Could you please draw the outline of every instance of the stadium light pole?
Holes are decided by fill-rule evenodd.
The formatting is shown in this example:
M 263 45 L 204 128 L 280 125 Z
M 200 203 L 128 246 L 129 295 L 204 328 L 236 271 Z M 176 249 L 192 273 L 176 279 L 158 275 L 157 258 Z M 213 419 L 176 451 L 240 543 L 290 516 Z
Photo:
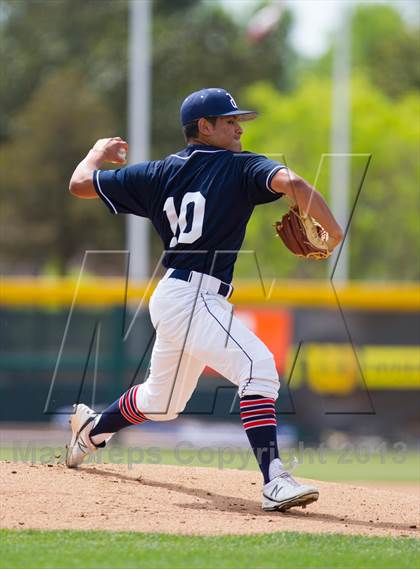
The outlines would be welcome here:
M 348 223 L 349 213 L 350 149 L 350 125 L 351 115 L 350 100 L 351 94 L 350 90 L 351 64 L 351 23 L 352 19 L 351 4 L 343 3 L 342 8 L 341 20 L 337 28 L 335 42 L 333 59 L 332 97 L 331 162 L 330 187 L 331 205 L 332 210 L 337 220 L 344 229 Z M 347 234 L 334 274 L 334 280 L 343 284 L 347 282 L 349 270 L 349 234 Z M 332 272 L 340 248 L 337 248 L 330 259 L 330 268 Z
M 151 0 L 131 0 L 129 7 L 129 63 L 128 86 L 128 126 L 129 162 L 134 163 L 149 160 L 150 121 L 150 31 L 151 9 Z M 147 219 L 132 215 L 127 215 L 126 242 L 130 255 L 130 279 L 146 279 L 149 271 L 149 225 Z

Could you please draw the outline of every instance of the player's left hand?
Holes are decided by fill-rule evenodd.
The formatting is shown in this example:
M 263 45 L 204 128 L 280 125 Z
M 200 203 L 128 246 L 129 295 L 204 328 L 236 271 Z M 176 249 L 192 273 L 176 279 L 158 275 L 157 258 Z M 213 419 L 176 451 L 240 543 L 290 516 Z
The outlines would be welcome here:
M 128 148 L 128 143 L 119 137 L 99 139 L 92 148 L 91 152 L 97 155 L 98 158 L 103 162 L 107 162 L 117 164 L 124 164 L 128 161 L 126 160 Z
M 281 220 L 276 222 L 274 226 L 279 237 L 280 236 L 287 248 L 295 255 L 313 259 L 325 259 L 331 255 L 332 249 L 329 234 L 319 223 L 310 216 L 305 214 L 300 211 L 298 206 L 294 205 L 282 218 Z

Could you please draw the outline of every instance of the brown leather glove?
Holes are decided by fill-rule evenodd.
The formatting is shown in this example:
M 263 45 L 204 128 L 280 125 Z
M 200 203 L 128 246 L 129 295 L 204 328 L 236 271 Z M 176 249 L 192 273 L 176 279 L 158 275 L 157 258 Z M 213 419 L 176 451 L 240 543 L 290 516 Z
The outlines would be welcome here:
M 277 233 L 281 238 L 286 246 L 293 254 L 307 258 L 314 259 L 324 259 L 330 256 L 331 252 L 328 248 L 327 242 L 329 237 L 328 233 L 318 222 L 308 215 L 302 214 L 296 204 L 278 221 L 274 225 Z

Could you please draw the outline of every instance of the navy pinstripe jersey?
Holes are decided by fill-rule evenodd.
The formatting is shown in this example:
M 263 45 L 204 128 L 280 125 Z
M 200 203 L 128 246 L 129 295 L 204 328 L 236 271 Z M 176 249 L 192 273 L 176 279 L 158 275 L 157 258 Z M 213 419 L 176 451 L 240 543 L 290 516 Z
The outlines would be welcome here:
M 211 274 L 225 282 L 231 283 L 234 265 L 245 236 L 246 226 L 255 206 L 274 201 L 283 195 L 274 192 L 270 186 L 274 174 L 285 166 L 264 156 L 248 152 L 235 152 L 211 146 L 199 145 L 188 145 L 185 149 L 162 160 L 145 162 L 115 170 L 96 170 L 92 176 L 96 191 L 112 213 L 129 213 L 149 218 L 163 241 L 165 249 L 163 265 L 168 268 L 180 268 Z

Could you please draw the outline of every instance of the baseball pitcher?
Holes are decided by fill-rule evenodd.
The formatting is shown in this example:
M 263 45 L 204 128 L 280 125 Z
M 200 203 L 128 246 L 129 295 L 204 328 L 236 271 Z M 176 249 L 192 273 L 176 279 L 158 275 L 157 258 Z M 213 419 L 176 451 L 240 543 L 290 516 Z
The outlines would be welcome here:
M 76 405 L 71 420 L 72 436 L 66 456 L 67 467 L 74 468 L 81 464 L 85 456 L 104 446 L 113 434 L 126 427 L 149 421 L 165 421 L 174 419 L 183 411 L 195 388 L 205 365 L 212 367 L 238 387 L 241 420 L 263 476 L 262 509 L 271 511 L 306 505 L 318 499 L 318 490 L 313 486 L 299 484 L 284 467 L 277 449 L 275 403 L 279 388 L 279 380 L 273 357 L 265 344 L 234 316 L 230 301 L 234 265 L 245 235 L 246 227 L 255 206 L 276 201 L 286 195 L 293 203 L 292 212 L 276 225 L 287 246 L 296 254 L 311 256 L 319 249 L 321 258 L 329 255 L 342 239 L 342 231 L 322 197 L 313 187 L 282 164 L 241 148 L 242 122 L 256 118 L 257 112 L 239 109 L 233 97 L 223 88 L 207 88 L 191 94 L 181 103 L 180 116 L 187 147 L 161 160 L 145 162 L 112 170 L 101 170 L 104 162 L 124 166 L 128 145 L 119 137 L 98 140 L 75 170 L 70 181 L 70 192 L 81 199 L 100 198 L 112 214 L 132 214 L 149 218 L 163 241 L 165 252 L 163 264 L 167 270 L 151 297 L 149 309 L 156 336 L 148 379 L 143 383 L 132 387 L 100 414 L 82 404 Z

